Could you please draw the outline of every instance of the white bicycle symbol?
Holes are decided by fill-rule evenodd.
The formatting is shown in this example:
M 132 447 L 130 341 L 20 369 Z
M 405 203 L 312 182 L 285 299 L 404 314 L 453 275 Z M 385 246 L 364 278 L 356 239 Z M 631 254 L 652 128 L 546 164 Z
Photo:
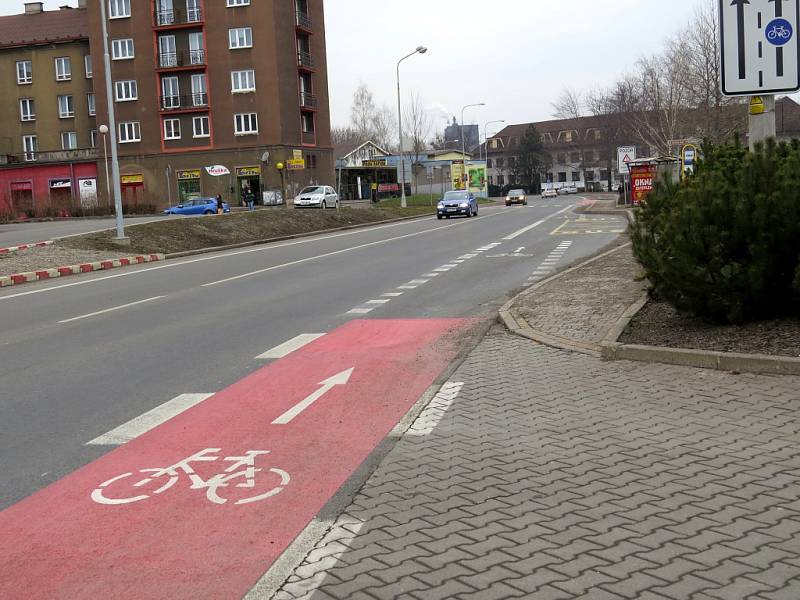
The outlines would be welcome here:
M 769 40 L 783 39 L 787 39 L 791 37 L 791 31 L 784 26 L 780 26 L 776 25 L 772 29 L 768 31 L 767 36 Z
M 256 458 L 271 453 L 267 451 L 247 451 L 244 456 L 223 457 L 223 461 L 233 463 L 223 471 L 205 480 L 194 471 L 191 463 L 200 462 L 213 462 L 219 460 L 220 448 L 208 448 L 189 457 L 171 466 L 163 468 L 146 468 L 139 471 L 150 475 L 131 485 L 134 492 L 142 491 L 150 484 L 161 485 L 150 492 L 126 497 L 110 498 L 105 495 L 106 490 L 115 483 L 133 476 L 130 472 L 117 476 L 101 484 L 91 494 L 92 500 L 100 504 L 109 505 L 123 505 L 142 501 L 166 491 L 177 483 L 182 473 L 187 474 L 191 483 L 190 489 L 195 490 L 205 489 L 208 500 L 216 504 L 225 504 L 228 500 L 219 495 L 220 488 L 230 487 L 235 479 L 244 479 L 241 483 L 236 483 L 235 488 L 256 488 L 256 474 L 265 470 L 254 466 Z M 243 505 L 267 499 L 280 493 L 290 481 L 289 473 L 281 469 L 271 468 L 267 471 L 280 478 L 280 483 L 261 494 L 236 501 L 235 505 Z

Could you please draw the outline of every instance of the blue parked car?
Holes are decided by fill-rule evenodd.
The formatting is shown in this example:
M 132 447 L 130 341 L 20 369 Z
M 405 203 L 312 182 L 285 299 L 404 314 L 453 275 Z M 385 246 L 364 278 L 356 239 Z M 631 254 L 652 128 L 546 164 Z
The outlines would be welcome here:
M 437 206 L 437 218 L 441 219 L 445 217 L 449 218 L 456 215 L 463 215 L 470 217 L 478 215 L 478 204 L 475 196 L 471 193 L 464 191 L 450 191 L 445 193 L 443 197 L 439 202 Z
M 208 215 L 217 213 L 217 200 L 212 197 L 199 197 L 190 199 L 179 205 L 167 208 L 163 214 L 188 215 Z M 223 213 L 230 213 L 230 208 L 228 204 L 223 201 Z

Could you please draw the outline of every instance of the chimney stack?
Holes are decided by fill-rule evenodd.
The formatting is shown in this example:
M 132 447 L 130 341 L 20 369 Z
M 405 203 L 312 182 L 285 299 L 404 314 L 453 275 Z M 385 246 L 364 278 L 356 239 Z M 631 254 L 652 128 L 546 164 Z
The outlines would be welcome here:
M 25 8 L 25 14 L 38 14 L 43 12 L 43 2 L 28 2 L 24 4 Z

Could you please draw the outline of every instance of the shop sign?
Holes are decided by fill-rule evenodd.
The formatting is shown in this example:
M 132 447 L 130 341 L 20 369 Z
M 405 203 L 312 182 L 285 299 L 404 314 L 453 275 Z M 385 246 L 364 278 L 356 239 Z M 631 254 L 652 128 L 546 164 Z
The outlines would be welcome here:
M 304 159 L 300 158 L 301 159 L 291 159 L 287 161 L 287 169 L 292 170 L 300 170 L 305 169 L 305 163 Z
M 71 180 L 67 178 L 62 179 L 53 179 L 49 180 L 49 187 L 52 189 L 70 189 L 72 186 Z
M 373 159 L 371 160 L 365 160 L 361 163 L 363 167 L 384 167 L 388 165 L 386 159 Z
M 656 176 L 656 165 L 638 165 L 630 167 L 631 186 L 632 192 L 633 203 L 637 205 L 642 203 L 646 200 L 646 196 L 653 190 Z
M 400 192 L 400 187 L 398 183 L 389 183 L 385 184 L 379 184 L 378 191 L 382 193 L 385 192 Z
M 228 168 L 222 165 L 214 165 L 205 167 L 206 172 L 210 175 L 216 177 L 227 175 L 230 175 L 230 172 Z
M 466 190 L 465 171 L 465 165 L 463 161 L 453 161 L 451 165 L 451 178 L 454 191 L 455 190 Z
M 121 176 L 121 185 L 139 185 L 143 184 L 144 180 L 143 174 L 134 174 L 132 175 L 125 175 Z
M 236 168 L 236 173 L 237 177 L 257 177 L 261 175 L 261 166 L 250 166 L 248 167 L 240 167 Z
M 302 150 L 294 149 L 293 152 L 293 160 L 298 161 L 303 160 L 303 152 Z
M 79 191 L 81 208 L 88 209 L 96 207 L 98 203 L 97 190 L 97 180 L 93 178 L 79 180 Z
M 177 178 L 179 181 L 190 180 L 196 180 L 201 178 L 201 169 L 193 169 L 191 170 L 181 170 L 177 171 Z

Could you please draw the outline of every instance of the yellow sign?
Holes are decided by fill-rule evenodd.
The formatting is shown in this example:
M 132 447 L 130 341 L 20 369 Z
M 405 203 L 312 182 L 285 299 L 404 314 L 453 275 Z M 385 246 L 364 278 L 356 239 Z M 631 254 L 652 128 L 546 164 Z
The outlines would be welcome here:
M 366 160 L 362 161 L 362 167 L 383 167 L 387 165 L 386 159 L 375 159 L 371 160 Z
M 195 180 L 201 178 L 201 169 L 194 169 L 192 170 L 181 170 L 177 171 L 177 180 Z
M 760 96 L 752 96 L 750 103 L 750 115 L 758 115 L 766 113 L 766 107 L 763 98 Z
M 303 160 L 303 152 L 304 151 L 295 149 L 294 151 L 293 149 L 293 158 L 295 161 L 299 161 Z
M 261 166 L 251 166 L 249 167 L 242 167 L 236 168 L 236 173 L 237 177 L 256 177 L 261 175 Z
M 305 163 L 304 159 L 300 158 L 301 159 L 291 159 L 287 161 L 287 169 L 292 170 L 300 170 L 305 169 Z
M 465 166 L 463 161 L 453 161 L 451 165 L 451 178 L 454 191 L 455 190 L 466 190 L 465 173 Z
M 143 184 L 144 179 L 143 174 L 135 174 L 133 175 L 125 175 L 121 176 L 120 181 L 121 179 L 121 184 L 125 185 L 138 184 Z

